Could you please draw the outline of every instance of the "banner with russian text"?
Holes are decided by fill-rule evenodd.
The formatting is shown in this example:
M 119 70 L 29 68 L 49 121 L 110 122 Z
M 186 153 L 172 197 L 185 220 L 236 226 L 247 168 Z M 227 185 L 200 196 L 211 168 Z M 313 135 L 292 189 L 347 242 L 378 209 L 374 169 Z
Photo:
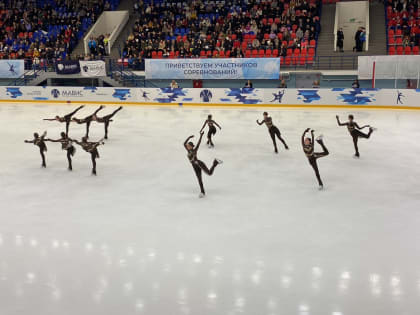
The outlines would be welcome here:
M 82 76 L 89 77 L 101 77 L 106 76 L 106 71 L 105 62 L 100 60 L 97 60 L 93 61 L 80 61 L 80 67 Z
M 280 58 L 216 58 L 214 59 L 146 59 L 145 69 L 146 79 L 279 79 L 280 71 Z
M 0 60 L 0 78 L 18 78 L 24 75 L 24 60 Z

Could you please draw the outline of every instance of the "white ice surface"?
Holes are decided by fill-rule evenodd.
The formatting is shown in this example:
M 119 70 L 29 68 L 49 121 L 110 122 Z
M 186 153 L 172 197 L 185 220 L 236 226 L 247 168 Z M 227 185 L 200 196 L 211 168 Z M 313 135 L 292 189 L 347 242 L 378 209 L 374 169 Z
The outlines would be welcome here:
M 360 124 L 371 124 L 379 129 L 369 140 L 360 140 L 361 160 L 354 160 L 351 138 L 344 127 L 337 127 L 334 115 L 339 112 L 343 120 L 349 112 L 342 110 L 268 110 L 291 148 L 287 152 L 279 145 L 280 153 L 275 156 L 266 126 L 257 126 L 254 120 L 262 118 L 262 109 L 211 109 L 214 118 L 224 129 L 215 136 L 216 149 L 208 149 L 203 142 L 198 156 L 209 165 L 215 156 L 224 160 L 212 177 L 204 176 L 207 197 L 198 199 L 199 188 L 182 143 L 188 135 L 197 134 L 210 110 L 197 108 L 155 108 L 127 107 L 116 116 L 110 128 L 110 140 L 99 148 L 98 177 L 91 177 L 89 155 L 78 146 L 72 174 L 66 170 L 66 156 L 58 144 L 48 143 L 47 169 L 41 169 L 38 149 L 22 140 L 31 138 L 33 132 L 48 130 L 48 137 L 57 138 L 65 125 L 40 119 L 70 112 L 75 106 L 0 105 L 0 314 L 63 315 L 123 315 L 138 314 L 171 315 L 241 314 L 258 315 L 416 315 L 420 310 L 420 111 L 376 111 L 360 110 L 353 113 Z M 325 135 L 325 143 L 332 154 L 318 161 L 325 187 L 324 191 L 318 191 L 315 175 L 301 149 L 300 135 L 307 126 Z M 103 125 L 92 124 L 91 139 L 99 139 L 103 134 Z M 80 138 L 84 130 L 82 126 L 72 124 L 70 134 Z M 95 109 L 89 105 L 75 116 L 83 117 Z M 109 106 L 103 111 L 109 113 L 115 107 Z

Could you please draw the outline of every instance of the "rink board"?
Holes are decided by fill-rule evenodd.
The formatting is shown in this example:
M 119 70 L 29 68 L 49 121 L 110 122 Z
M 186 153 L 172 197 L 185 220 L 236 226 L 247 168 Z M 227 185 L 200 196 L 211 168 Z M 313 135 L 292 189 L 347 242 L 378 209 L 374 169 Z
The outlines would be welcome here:
M 102 87 L 36 87 L 0 87 L 0 102 L 15 103 L 68 103 L 146 105 L 196 106 L 282 107 L 349 107 L 374 108 L 420 109 L 420 89 L 405 89 L 401 90 L 389 89 L 346 89 L 342 88 L 324 89 L 298 89 L 222 88 L 205 89 L 189 88 L 124 88 Z

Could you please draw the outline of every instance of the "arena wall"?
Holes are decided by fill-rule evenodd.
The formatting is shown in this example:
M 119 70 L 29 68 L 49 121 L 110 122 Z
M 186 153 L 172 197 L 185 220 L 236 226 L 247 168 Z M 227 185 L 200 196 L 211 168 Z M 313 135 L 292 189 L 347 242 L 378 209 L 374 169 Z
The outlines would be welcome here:
M 105 104 L 148 105 L 197 106 L 224 106 L 281 107 L 352 107 L 375 108 L 420 109 L 420 89 L 345 89 L 341 88 L 325 89 L 285 89 L 211 88 L 207 89 L 181 88 L 177 89 L 163 88 L 122 88 L 100 87 L 35 87 L 0 87 L 0 102 L 7 103 L 62 103 Z

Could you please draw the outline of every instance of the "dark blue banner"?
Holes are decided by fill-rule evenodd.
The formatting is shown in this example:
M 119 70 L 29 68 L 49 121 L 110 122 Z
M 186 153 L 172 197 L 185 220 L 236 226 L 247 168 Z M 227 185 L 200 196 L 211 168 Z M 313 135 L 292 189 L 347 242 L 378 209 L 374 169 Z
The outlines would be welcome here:
M 75 74 L 80 73 L 80 66 L 79 61 L 76 61 L 71 60 L 67 61 L 57 61 L 56 66 L 56 73 L 59 74 Z

